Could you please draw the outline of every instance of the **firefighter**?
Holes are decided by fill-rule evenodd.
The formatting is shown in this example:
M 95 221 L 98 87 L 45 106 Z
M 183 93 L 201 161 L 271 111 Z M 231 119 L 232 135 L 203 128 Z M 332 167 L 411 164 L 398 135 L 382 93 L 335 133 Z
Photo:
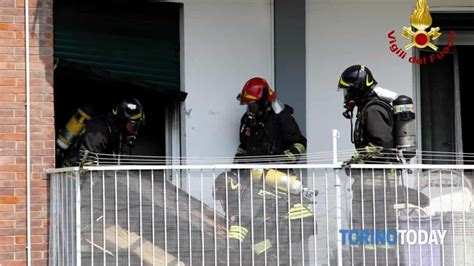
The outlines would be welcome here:
M 72 166 L 78 166 L 81 162 L 81 151 L 85 151 L 104 154 L 122 154 L 124 151 L 124 144 L 130 149 L 134 146 L 138 132 L 144 120 L 144 112 L 141 103 L 135 98 L 123 100 L 113 108 L 112 112 L 106 115 L 101 115 L 86 119 L 78 119 L 78 121 L 84 120 L 84 127 L 79 134 L 65 150 L 63 160 L 61 165 L 65 167 Z M 60 136 L 71 134 L 61 132 Z M 66 127 L 66 132 L 70 128 L 75 127 Z M 57 142 L 61 142 L 59 137 Z
M 352 119 L 354 108 L 357 107 L 357 111 L 355 127 L 352 137 L 355 147 L 359 152 L 355 154 L 353 160 L 357 162 L 368 161 L 380 161 L 384 155 L 388 155 L 386 159 L 394 159 L 392 154 L 388 151 L 393 151 L 395 147 L 394 139 L 392 134 L 394 125 L 391 102 L 396 98 L 397 94 L 377 86 L 377 82 L 374 78 L 371 71 L 363 65 L 353 65 L 344 70 L 338 82 L 338 89 L 344 91 L 344 106 L 346 110 L 344 113 L 344 117 Z
M 290 263 L 289 247 L 291 242 L 300 243 L 302 238 L 307 238 L 314 233 L 313 212 L 308 201 L 312 200 L 316 193 L 304 187 L 296 175 L 287 170 L 269 169 L 254 169 L 250 171 L 233 171 L 220 174 L 215 181 L 215 197 L 221 204 L 229 221 L 228 235 L 230 246 L 230 263 L 237 265 L 246 265 L 253 261 L 258 264 L 266 262 L 271 265 Z M 240 129 L 240 144 L 234 159 L 234 163 L 297 163 L 301 155 L 305 153 L 307 141 L 301 132 L 293 116 L 293 110 L 290 106 L 282 104 L 276 99 L 276 95 L 264 78 L 255 77 L 247 81 L 238 97 L 239 103 L 248 107 L 241 120 Z
M 338 90 L 344 91 L 344 106 L 346 110 L 343 114 L 346 118 L 351 119 L 351 132 L 353 112 L 357 108 L 355 127 L 351 134 L 351 138 L 357 150 L 346 164 L 359 163 L 391 163 L 396 162 L 394 137 L 392 133 L 394 125 L 391 102 L 396 98 L 397 94 L 380 87 L 369 69 L 363 65 L 353 65 L 344 70 L 338 82 Z M 354 229 L 372 228 L 378 230 L 384 230 L 386 224 L 390 228 L 396 226 L 396 214 L 393 207 L 395 203 L 395 178 L 397 173 L 393 171 L 377 170 L 357 170 L 346 168 L 346 173 L 352 177 L 352 225 Z M 371 247 L 358 247 L 353 249 L 355 260 L 362 259 L 364 252 L 366 257 L 364 258 L 367 263 L 376 263 L 371 251 Z M 384 262 L 385 251 L 378 251 L 378 259 Z M 396 256 L 395 251 L 391 247 L 388 251 L 388 256 Z M 399 198 L 403 198 L 400 193 Z
M 235 163 L 248 162 L 245 157 L 249 158 L 252 156 L 268 156 L 268 159 L 259 162 L 269 161 L 273 162 L 296 163 L 301 155 L 305 153 L 307 141 L 305 137 L 303 136 L 293 115 L 294 111 L 292 107 L 280 103 L 276 98 L 276 94 L 270 87 L 268 83 L 265 79 L 259 77 L 255 77 L 246 82 L 241 92 L 237 97 L 241 105 L 247 105 L 247 112 L 241 117 L 240 132 L 240 142 L 235 157 Z M 269 159 L 271 155 L 275 159 Z

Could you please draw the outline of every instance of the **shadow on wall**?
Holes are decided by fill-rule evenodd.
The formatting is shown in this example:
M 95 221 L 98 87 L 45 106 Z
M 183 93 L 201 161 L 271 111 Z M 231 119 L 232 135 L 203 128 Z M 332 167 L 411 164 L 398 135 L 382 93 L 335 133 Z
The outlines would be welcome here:
M 53 54 L 53 0 L 37 0 L 34 12 L 30 12 L 30 52 L 31 56 L 30 61 L 32 63 L 40 62 L 44 65 L 44 70 L 38 71 L 37 75 L 33 70 L 31 73 L 31 79 L 32 93 L 51 93 L 53 92 L 46 87 L 54 85 L 53 76 L 54 65 Z M 43 83 L 38 79 L 43 79 L 47 83 Z M 31 20 L 31 15 L 34 18 Z M 30 6 L 32 7 L 33 2 Z M 38 41 L 36 45 L 36 40 Z

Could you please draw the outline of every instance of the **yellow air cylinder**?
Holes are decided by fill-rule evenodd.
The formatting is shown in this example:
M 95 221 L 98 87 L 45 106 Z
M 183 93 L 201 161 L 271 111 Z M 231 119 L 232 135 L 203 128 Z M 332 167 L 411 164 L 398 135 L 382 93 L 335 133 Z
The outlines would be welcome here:
M 76 137 L 84 130 L 86 121 L 92 118 L 90 114 L 83 110 L 84 109 L 78 108 L 77 112 L 73 115 L 66 125 L 65 129 L 60 132 L 56 142 L 57 145 L 60 149 L 65 150 L 69 147 Z
M 295 175 L 288 175 L 287 173 L 273 169 L 268 170 L 260 169 L 253 169 L 251 173 L 253 181 L 261 181 L 262 177 L 264 177 L 266 185 L 284 192 L 288 192 L 288 188 L 291 194 L 299 195 L 302 191 L 302 184 Z

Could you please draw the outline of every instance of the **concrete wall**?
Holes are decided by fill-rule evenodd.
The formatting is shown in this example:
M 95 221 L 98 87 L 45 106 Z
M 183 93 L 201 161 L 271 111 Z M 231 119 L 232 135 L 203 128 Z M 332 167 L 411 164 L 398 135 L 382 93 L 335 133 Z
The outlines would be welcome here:
M 414 96 L 414 65 L 402 60 L 390 53 L 387 35 L 391 30 L 395 30 L 398 44 L 406 45 L 408 41 L 401 37 L 402 27 L 409 26 L 409 18 L 416 4 L 416 0 L 386 0 L 382 1 L 368 0 L 306 0 L 306 55 L 307 63 L 306 67 L 307 87 L 307 132 L 309 143 L 309 152 L 327 151 L 331 149 L 330 137 L 332 128 L 340 130 L 341 134 L 339 149 L 352 149 L 354 145 L 350 144 L 350 128 L 349 121 L 342 117 L 343 107 L 343 95 L 336 91 L 337 82 L 342 71 L 347 67 L 354 64 L 364 64 L 370 68 L 381 86 L 409 96 Z M 431 10 L 464 10 L 468 7 L 472 8 L 474 4 L 473 0 L 456 0 L 450 1 L 428 0 Z
M 306 66 L 305 39 L 306 35 L 305 28 L 305 0 L 274 0 L 274 25 L 275 75 L 275 87 L 277 91 L 277 97 L 287 104 L 293 107 L 295 110 L 294 116 L 303 134 L 306 135 L 306 72 L 305 70 Z
M 184 90 L 189 93 L 185 103 L 186 113 L 182 115 L 185 120 L 185 144 L 186 156 L 221 156 L 232 157 L 235 153 L 238 142 L 238 129 L 241 116 L 245 110 L 236 100 L 237 95 L 246 81 L 253 76 L 261 76 L 270 81 L 272 56 L 271 45 L 271 12 L 269 0 L 252 1 L 248 0 L 227 1 L 217 0 L 210 1 L 200 0 L 190 0 L 183 3 L 184 25 Z
M 309 143 L 309 152 L 331 151 L 331 129 L 338 129 L 341 133 L 339 149 L 352 149 L 354 145 L 350 144 L 350 128 L 349 121 L 342 116 L 343 108 L 343 94 L 337 91 L 337 83 L 341 73 L 346 67 L 356 64 L 364 64 L 371 69 L 376 79 L 382 87 L 393 90 L 402 94 L 413 95 L 413 65 L 402 60 L 390 53 L 387 35 L 388 32 L 395 29 L 397 33 L 397 41 L 405 43 L 400 35 L 402 26 L 409 25 L 409 16 L 414 6 L 407 2 L 399 3 L 356 1 L 329 1 L 307 0 L 306 8 L 307 86 L 307 131 Z

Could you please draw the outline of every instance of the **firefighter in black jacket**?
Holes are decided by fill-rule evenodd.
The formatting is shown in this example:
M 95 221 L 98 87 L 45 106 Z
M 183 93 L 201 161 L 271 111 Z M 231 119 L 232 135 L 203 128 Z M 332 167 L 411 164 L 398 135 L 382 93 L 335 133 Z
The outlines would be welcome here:
M 354 108 L 357 107 L 357 117 L 353 134 L 352 140 L 357 150 L 351 159 L 345 164 L 359 163 L 396 163 L 394 138 L 392 133 L 394 125 L 391 102 L 396 99 L 397 94 L 378 86 L 370 70 L 362 65 L 354 65 L 347 68 L 342 74 L 338 83 L 338 89 L 344 91 L 344 106 L 346 110 L 343 114 L 346 118 L 351 119 L 351 126 Z M 395 172 L 382 170 L 357 170 L 346 168 L 346 173 L 352 177 L 352 229 L 364 229 L 384 230 L 385 225 L 391 228 L 396 226 L 396 214 L 393 208 L 395 201 Z M 365 253 L 365 261 L 370 264 L 375 264 L 376 259 L 372 255 L 371 247 L 359 246 L 353 249 L 355 260 L 362 259 Z M 385 251 L 378 251 L 378 259 L 384 262 Z M 388 252 L 389 259 L 396 255 L 391 248 Z
M 252 156 L 268 156 L 267 158 L 257 162 L 273 162 L 296 163 L 300 155 L 304 154 L 306 150 L 307 140 L 302 134 L 293 116 L 293 108 L 287 105 L 281 104 L 276 98 L 276 94 L 270 87 L 266 80 L 256 77 L 247 81 L 238 97 L 240 104 L 247 105 L 247 112 L 242 116 L 240 127 L 240 143 L 235 158 L 235 163 L 248 162 L 256 162 L 255 160 L 247 160 Z
M 123 153 L 123 144 L 130 148 L 134 145 L 139 129 L 144 119 L 143 107 L 137 99 L 126 99 L 119 103 L 109 114 L 95 117 L 91 119 L 86 120 L 84 124 L 84 128 L 81 133 L 64 152 L 62 166 L 66 167 L 71 166 L 78 166 L 81 162 L 81 151 L 85 151 L 104 154 L 119 154 Z
M 313 211 L 303 198 L 312 200 L 316 193 L 304 187 L 299 179 L 289 171 L 273 169 L 253 169 L 252 171 L 228 172 L 220 174 L 215 181 L 215 198 L 219 200 L 229 220 L 228 232 L 230 247 L 230 265 L 247 265 L 253 262 L 259 265 L 266 262 L 270 265 L 283 264 L 288 264 L 290 259 L 289 251 L 290 241 L 298 243 L 314 234 Z M 241 104 L 247 106 L 247 111 L 242 117 L 240 127 L 240 141 L 234 163 L 282 163 L 289 164 L 297 163 L 300 156 L 305 153 L 307 141 L 301 132 L 293 116 L 293 110 L 290 106 L 282 104 L 276 100 L 276 94 L 264 79 L 257 77 L 247 81 L 238 97 Z
M 347 118 L 352 119 L 354 108 L 357 107 L 357 117 L 353 134 L 353 142 L 358 152 L 354 156 L 353 161 L 358 162 L 369 161 L 374 162 L 394 159 L 392 152 L 395 148 L 394 139 L 392 134 L 394 125 L 391 102 L 396 98 L 397 94 L 377 86 L 377 84 L 370 70 L 366 67 L 362 65 L 355 65 L 346 69 L 342 74 L 339 80 L 338 89 L 344 91 L 344 106 L 346 110 L 343 115 Z

